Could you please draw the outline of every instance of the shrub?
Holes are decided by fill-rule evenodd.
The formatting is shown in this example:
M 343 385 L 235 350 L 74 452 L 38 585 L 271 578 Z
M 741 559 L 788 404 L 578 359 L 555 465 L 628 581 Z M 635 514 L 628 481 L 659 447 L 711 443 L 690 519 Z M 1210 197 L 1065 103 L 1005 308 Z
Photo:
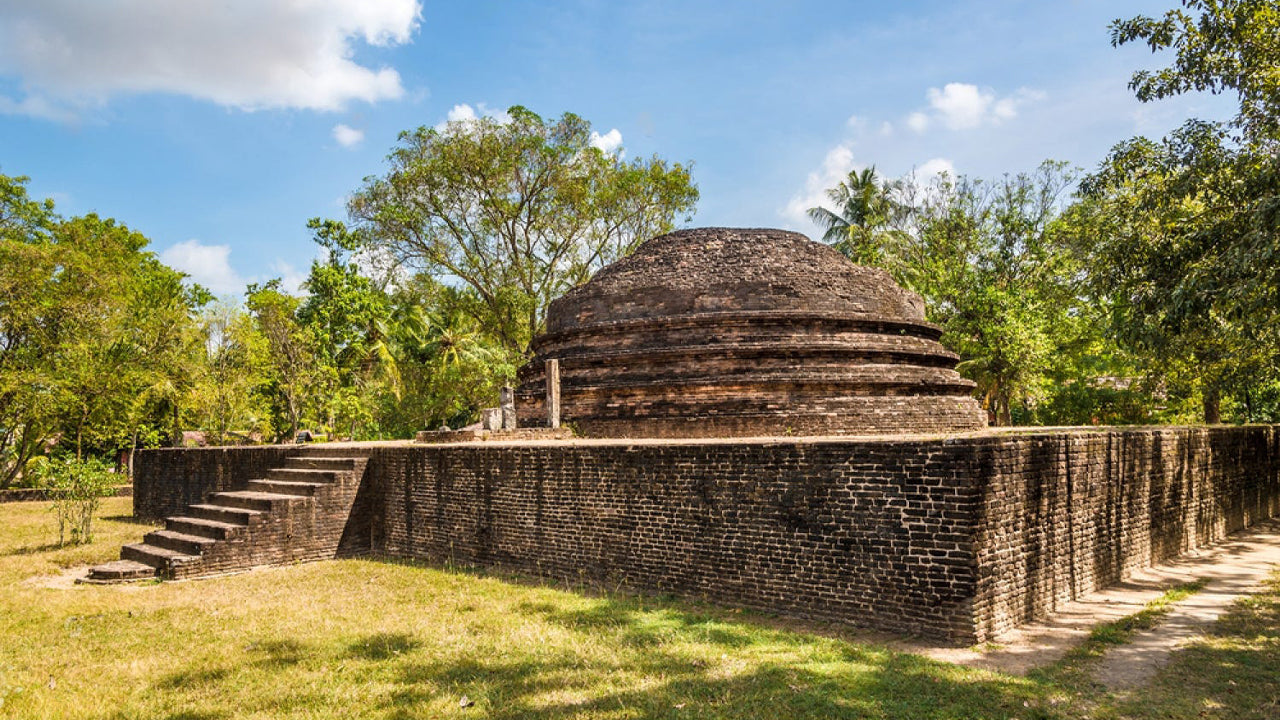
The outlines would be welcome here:
M 58 519 L 58 543 L 85 544 L 92 542 L 92 521 L 102 497 L 110 495 L 117 479 L 110 466 L 97 459 L 78 460 L 70 457 L 59 459 L 47 459 L 42 462 L 29 465 L 28 470 L 36 473 L 52 504 L 52 510 Z

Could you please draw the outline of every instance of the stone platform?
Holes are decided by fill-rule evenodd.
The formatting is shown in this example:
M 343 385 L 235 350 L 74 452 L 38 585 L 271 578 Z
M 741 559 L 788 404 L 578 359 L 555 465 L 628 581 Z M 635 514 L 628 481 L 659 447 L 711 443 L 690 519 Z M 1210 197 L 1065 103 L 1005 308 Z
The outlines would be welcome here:
M 427 445 L 404 442 L 325 447 L 311 452 L 367 456 L 368 463 L 349 513 L 334 519 L 332 528 L 341 525 L 337 556 L 370 554 L 497 568 L 573 582 L 675 594 L 796 617 L 843 622 L 966 645 L 989 640 L 1138 570 L 1221 539 L 1229 533 L 1280 513 L 1280 427 L 1027 429 L 941 435 L 724 439 L 492 441 Z M 176 514 L 185 498 L 232 489 L 232 478 L 252 476 L 296 450 L 289 447 L 144 450 L 135 461 L 136 508 L 143 518 Z

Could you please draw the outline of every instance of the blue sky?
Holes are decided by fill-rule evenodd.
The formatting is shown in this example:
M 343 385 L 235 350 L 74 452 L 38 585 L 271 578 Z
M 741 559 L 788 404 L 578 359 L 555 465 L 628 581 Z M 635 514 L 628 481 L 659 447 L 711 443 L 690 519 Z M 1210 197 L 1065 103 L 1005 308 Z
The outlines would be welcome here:
M 0 6 L 0 173 L 30 176 L 33 195 L 53 198 L 64 215 L 94 212 L 116 218 L 149 236 L 161 257 L 221 294 L 239 295 L 245 282 L 281 276 L 293 287 L 317 255 L 304 224 L 312 216 L 345 217 L 343 201 L 367 176 L 379 174 L 400 130 L 521 104 L 547 117 L 571 110 L 591 121 L 605 146 L 632 157 L 653 155 L 691 163 L 702 195 L 693 225 L 786 227 L 817 235 L 802 213 L 849 169 L 873 164 L 886 176 L 941 171 L 988 177 L 1031 169 L 1047 158 L 1092 168 L 1114 143 L 1137 134 L 1160 136 L 1188 117 L 1221 118 L 1231 114 L 1230 99 L 1197 95 L 1142 106 L 1125 87 L 1132 70 L 1166 64 L 1140 47 L 1110 48 L 1107 24 L 1118 16 L 1163 13 L 1173 1 L 1027 0 L 876 2 L 417 2 L 413 0 L 238 0 L 176 4 L 165 0 L 27 0 Z

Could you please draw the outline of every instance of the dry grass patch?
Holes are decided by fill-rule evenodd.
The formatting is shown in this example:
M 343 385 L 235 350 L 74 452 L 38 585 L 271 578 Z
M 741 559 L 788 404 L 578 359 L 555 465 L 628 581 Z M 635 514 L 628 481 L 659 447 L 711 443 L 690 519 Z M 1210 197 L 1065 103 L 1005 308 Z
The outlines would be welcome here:
M 757 616 L 669 599 L 598 595 L 409 563 L 363 560 L 314 563 L 192 582 L 58 588 L 25 581 L 115 557 L 121 543 L 135 541 L 150 528 L 127 521 L 129 499 L 106 500 L 98 542 L 85 548 L 52 548 L 50 518 L 41 503 L 0 507 L 0 717 L 138 719 L 299 718 L 1012 718 L 1069 718 L 1112 701 L 1052 677 L 1024 679 L 950 665 L 878 647 L 780 627 Z M 1276 618 L 1268 615 L 1247 631 L 1256 635 L 1276 632 Z

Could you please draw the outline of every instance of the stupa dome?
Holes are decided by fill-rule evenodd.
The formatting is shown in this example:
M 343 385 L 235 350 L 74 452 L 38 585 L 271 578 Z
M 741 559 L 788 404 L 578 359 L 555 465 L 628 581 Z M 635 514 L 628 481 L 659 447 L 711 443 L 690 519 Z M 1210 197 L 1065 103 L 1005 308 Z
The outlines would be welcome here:
M 591 280 L 549 304 L 546 332 L 533 340 L 534 359 L 521 370 L 517 401 L 522 425 L 545 424 L 543 369 L 546 359 L 560 360 L 562 420 L 575 426 L 582 435 L 602 437 L 699 437 L 797 434 L 867 434 L 962 431 L 985 426 L 985 414 L 971 395 L 974 384 L 954 372 L 957 356 L 939 345 L 940 329 L 924 320 L 922 298 L 899 287 L 883 270 L 855 265 L 835 250 L 796 233 L 769 229 L 704 228 L 671 233 L 644 242 L 633 254 L 599 271 Z

